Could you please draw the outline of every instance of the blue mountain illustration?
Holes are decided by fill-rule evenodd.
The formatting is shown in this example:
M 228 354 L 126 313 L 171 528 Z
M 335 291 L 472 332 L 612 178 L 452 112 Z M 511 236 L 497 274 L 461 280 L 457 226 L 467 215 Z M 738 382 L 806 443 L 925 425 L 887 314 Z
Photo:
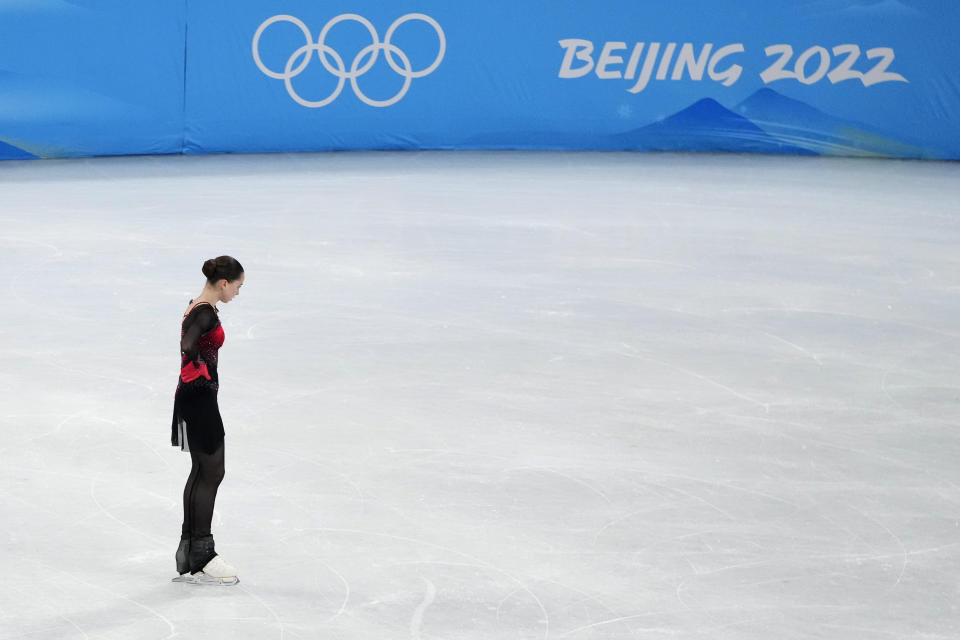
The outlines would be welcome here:
M 768 88 L 762 88 L 733 108 L 736 112 L 762 129 L 768 134 L 786 143 L 823 155 L 857 155 L 911 157 L 935 157 L 931 150 L 887 137 L 871 129 L 868 125 L 832 116 L 800 101 L 786 97 Z
M 706 98 L 669 117 L 641 128 L 613 136 L 624 148 L 648 150 L 693 150 L 793 154 L 812 155 L 814 152 L 777 139 L 747 119 L 727 109 L 711 98 Z
M 13 159 L 33 159 L 37 157 L 15 146 L 0 141 L 0 160 Z
M 702 99 L 673 115 L 642 127 L 616 134 L 546 131 L 520 134 L 505 131 L 478 135 L 461 142 L 464 146 L 476 148 L 578 148 L 608 150 L 718 151 L 810 155 L 871 156 L 932 158 L 942 157 L 936 151 L 895 138 L 862 123 L 832 116 L 800 101 L 788 98 L 768 88 L 762 88 L 730 110 L 711 98 Z

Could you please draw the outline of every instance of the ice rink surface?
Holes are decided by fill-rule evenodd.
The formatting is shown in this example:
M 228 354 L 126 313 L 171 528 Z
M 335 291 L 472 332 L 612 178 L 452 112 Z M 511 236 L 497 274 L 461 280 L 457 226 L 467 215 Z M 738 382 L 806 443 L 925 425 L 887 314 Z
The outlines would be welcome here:
M 0 640 L 321 639 L 340 640 L 957 639 L 960 628 L 960 164 L 726 155 L 394 152 L 302 155 L 124 158 L 0 163 L 0 358 Z M 227 339 L 220 359 L 220 404 L 227 430 L 227 470 L 213 521 L 218 551 L 241 571 L 237 587 L 172 584 L 189 456 L 169 445 L 181 313 L 203 286 L 202 262 L 221 253 L 237 256 L 247 271 L 241 296 L 220 308 Z

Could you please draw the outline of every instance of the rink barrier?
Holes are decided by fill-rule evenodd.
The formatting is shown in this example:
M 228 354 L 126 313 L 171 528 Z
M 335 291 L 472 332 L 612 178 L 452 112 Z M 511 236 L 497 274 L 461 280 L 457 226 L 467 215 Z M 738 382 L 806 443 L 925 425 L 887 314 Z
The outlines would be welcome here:
M 960 57 L 954 33 L 960 22 L 960 4 L 952 0 L 837 0 L 800 6 L 788 0 L 740 0 L 735 11 L 712 0 L 688 0 L 665 4 L 612 0 L 601 7 L 570 0 L 384 3 L 371 1 L 255 0 L 41 0 L 0 2 L 0 159 L 133 154 L 305 151 L 340 149 L 565 149 L 711 151 L 944 159 L 960 159 Z

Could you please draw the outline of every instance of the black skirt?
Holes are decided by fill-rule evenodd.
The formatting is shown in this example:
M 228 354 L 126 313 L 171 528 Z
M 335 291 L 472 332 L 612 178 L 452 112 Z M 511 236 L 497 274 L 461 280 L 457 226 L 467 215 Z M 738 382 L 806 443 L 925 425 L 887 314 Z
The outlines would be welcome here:
M 224 428 L 217 401 L 217 388 L 205 385 L 180 384 L 175 395 L 171 440 L 172 446 L 178 446 L 184 451 L 196 450 L 209 454 L 215 453 L 224 441 Z

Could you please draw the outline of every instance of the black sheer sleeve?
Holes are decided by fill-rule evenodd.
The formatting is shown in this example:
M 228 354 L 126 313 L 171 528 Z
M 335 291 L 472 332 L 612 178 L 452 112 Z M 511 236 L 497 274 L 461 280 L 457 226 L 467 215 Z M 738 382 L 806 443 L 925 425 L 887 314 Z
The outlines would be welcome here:
M 183 322 L 183 335 L 180 346 L 181 352 L 186 355 L 189 360 L 197 364 L 199 359 L 199 340 L 201 336 L 215 327 L 219 319 L 213 308 L 207 304 L 201 304 L 194 308 Z

